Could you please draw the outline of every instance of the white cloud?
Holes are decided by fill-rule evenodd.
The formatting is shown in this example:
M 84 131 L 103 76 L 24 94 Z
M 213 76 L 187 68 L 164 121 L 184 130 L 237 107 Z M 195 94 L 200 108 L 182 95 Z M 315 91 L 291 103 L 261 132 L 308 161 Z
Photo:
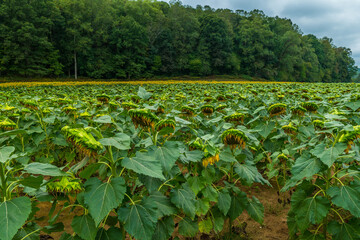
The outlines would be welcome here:
M 233 10 L 242 9 L 248 11 L 255 9 L 263 10 L 268 16 L 277 16 L 289 18 L 300 27 L 304 34 L 313 34 L 320 38 L 326 36 L 333 39 L 335 45 L 347 47 L 351 49 L 355 60 L 358 66 L 360 66 L 360 29 L 358 25 L 360 24 L 360 0 L 182 0 L 182 4 L 191 6 L 202 5 L 208 5 L 214 8 L 228 8 Z

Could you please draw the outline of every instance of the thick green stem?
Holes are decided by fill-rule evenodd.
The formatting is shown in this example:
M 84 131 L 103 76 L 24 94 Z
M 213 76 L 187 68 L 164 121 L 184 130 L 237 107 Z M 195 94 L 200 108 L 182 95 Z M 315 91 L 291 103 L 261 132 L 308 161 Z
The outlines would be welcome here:
M 2 197 L 3 201 L 6 201 L 6 195 L 7 197 L 6 191 L 7 193 L 6 189 L 7 191 L 7 185 L 5 177 L 5 168 L 3 164 L 4 163 L 0 163 L 0 177 L 1 181 Z
M 108 146 L 107 149 L 110 156 L 109 161 L 110 159 L 110 165 L 111 173 L 113 177 L 117 177 L 116 169 L 115 164 L 113 157 L 112 149 L 111 146 Z

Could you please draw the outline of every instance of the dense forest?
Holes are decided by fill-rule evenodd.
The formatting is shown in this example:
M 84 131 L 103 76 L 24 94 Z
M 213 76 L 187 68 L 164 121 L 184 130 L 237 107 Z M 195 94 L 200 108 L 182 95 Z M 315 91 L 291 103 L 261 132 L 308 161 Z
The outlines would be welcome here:
M 29 77 L 64 77 L 117 78 L 121 79 L 146 78 L 158 76 L 173 76 L 190 75 L 197 76 L 220 75 L 250 76 L 280 81 L 333 82 L 349 82 L 356 73 L 356 67 L 349 48 L 335 46 L 329 37 L 319 38 L 313 35 L 304 35 L 296 24 L 289 19 L 266 16 L 262 11 L 256 10 L 248 12 L 242 10 L 214 9 L 208 6 L 187 7 L 178 1 L 164 2 L 156 1 L 100 0 L 0 0 L 0 77 L 12 76 Z

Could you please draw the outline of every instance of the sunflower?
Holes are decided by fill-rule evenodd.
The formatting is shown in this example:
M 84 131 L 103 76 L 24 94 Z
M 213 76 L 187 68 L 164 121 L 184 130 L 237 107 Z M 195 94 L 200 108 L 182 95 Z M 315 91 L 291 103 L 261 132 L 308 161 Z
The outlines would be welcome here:
M 188 143 L 189 149 L 191 151 L 197 150 L 201 150 L 201 152 L 204 148 L 205 147 L 201 139 L 200 138 L 196 138 L 196 139 Z
M 208 153 L 207 156 L 205 156 L 202 160 L 202 164 L 205 168 L 206 167 L 210 164 L 211 165 L 215 164 L 214 163 L 219 161 L 219 152 L 216 152 L 215 155 L 212 155 Z
M 210 105 L 203 105 L 201 108 L 201 112 L 205 115 L 211 115 L 214 111 L 215 110 L 214 106 Z
M 171 129 L 175 130 L 176 122 L 174 120 L 170 119 L 162 119 L 164 120 L 160 120 L 157 124 L 156 122 L 155 129 L 155 130 L 159 132 L 162 129 L 167 127 L 169 128 L 173 128 Z
M 225 145 L 229 145 L 231 149 L 235 149 L 237 147 L 241 148 L 239 147 L 245 148 L 246 144 L 247 140 L 248 142 L 248 137 L 241 131 L 237 129 L 228 129 L 222 133 L 221 138 L 223 142 Z
M 282 126 L 282 128 L 286 134 L 291 135 L 296 135 L 298 130 L 297 128 L 292 125 L 292 123 L 290 123 L 287 125 Z
M 186 115 L 188 116 L 192 116 L 196 113 L 195 112 L 194 108 L 193 108 L 189 106 L 182 106 L 181 108 L 181 112 Z
M 304 116 L 307 110 L 304 108 L 300 106 L 296 107 L 291 108 L 291 111 L 293 115 L 302 116 Z
M 313 124 L 315 128 L 316 129 L 320 130 L 324 130 L 325 129 L 324 124 L 325 126 L 325 122 L 321 120 L 315 119 L 317 120 L 313 120 Z
M 161 104 L 159 104 L 157 109 L 156 112 L 157 114 L 161 114 L 165 113 L 165 107 Z
M 16 128 L 16 124 L 11 120 L 7 118 L 1 121 L 0 122 L 0 129 L 5 130 L 5 131 L 12 130 Z
M 234 113 L 230 115 L 224 117 L 224 121 L 227 122 L 242 122 L 243 124 L 244 120 L 245 114 L 241 113 Z
M 308 111 L 311 112 L 315 113 L 318 109 L 319 107 L 316 103 L 312 102 L 304 102 L 300 105 Z
M 280 162 L 280 163 L 284 163 L 285 162 L 286 163 L 289 158 L 283 153 L 282 153 L 278 155 L 277 158 Z
M 139 106 L 131 102 L 123 102 L 121 105 L 124 109 L 128 111 L 128 110 L 133 109 L 135 109 L 139 107 Z
M 143 128 L 148 128 L 154 129 L 155 125 L 158 121 L 158 117 L 150 111 L 147 109 L 132 109 L 128 112 L 136 128 L 139 126 L 140 126 Z
M 347 149 L 345 151 L 348 153 L 349 150 L 351 150 L 352 146 L 356 140 L 360 138 L 360 125 L 356 126 L 354 126 L 354 131 L 344 131 L 339 140 L 339 142 L 346 143 L 347 145 Z
M 220 112 L 220 111 L 224 110 L 227 106 L 228 105 L 221 104 L 215 108 L 215 110 Z
M 46 186 L 49 192 L 69 193 L 77 193 L 82 191 L 83 189 L 80 182 L 80 179 L 76 179 L 75 177 L 65 176 L 58 181 L 49 182 Z
M 98 101 L 104 103 L 108 103 L 110 99 L 110 96 L 109 96 L 105 94 L 99 94 L 101 95 L 97 95 L 96 97 Z
M 62 127 L 62 131 L 66 137 L 67 141 L 74 145 L 78 150 L 80 152 L 88 156 L 96 156 L 98 151 L 103 149 L 103 147 L 101 143 L 95 140 L 95 138 L 83 128 L 71 128 L 68 126 Z
M 287 106 L 286 104 L 278 103 L 271 105 L 268 109 L 269 114 L 270 112 L 270 116 L 274 116 L 281 115 L 285 114 Z

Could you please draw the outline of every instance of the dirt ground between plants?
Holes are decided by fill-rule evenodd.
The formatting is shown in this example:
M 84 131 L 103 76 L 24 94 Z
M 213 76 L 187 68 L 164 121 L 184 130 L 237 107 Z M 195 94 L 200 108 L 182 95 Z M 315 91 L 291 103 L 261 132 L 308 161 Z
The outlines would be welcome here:
M 279 200 L 276 187 L 272 188 L 258 184 L 255 184 L 251 187 L 240 187 L 250 196 L 256 196 L 264 206 L 265 212 L 264 223 L 261 225 L 250 218 L 246 211 L 232 224 L 236 227 L 241 226 L 245 221 L 247 225 L 245 231 L 241 231 L 241 234 L 234 233 L 232 239 L 237 240 L 284 240 L 288 238 L 287 217 L 287 213 L 291 205 L 287 204 L 284 206 L 277 201 Z M 81 208 L 77 208 L 72 213 L 69 208 L 62 212 L 58 219 L 58 222 L 63 222 L 65 228 L 64 230 L 68 233 L 73 233 L 71 226 L 71 222 L 74 215 L 81 215 L 83 210 Z M 35 216 L 38 218 L 43 218 L 37 223 L 43 227 L 47 224 L 48 218 L 48 213 L 51 207 L 51 204 L 45 202 L 38 205 L 40 209 Z M 56 240 L 60 239 L 61 233 L 52 233 L 50 236 Z M 199 236 L 194 239 L 215 239 L 210 237 Z M 62 206 L 58 203 L 55 213 L 59 211 Z

